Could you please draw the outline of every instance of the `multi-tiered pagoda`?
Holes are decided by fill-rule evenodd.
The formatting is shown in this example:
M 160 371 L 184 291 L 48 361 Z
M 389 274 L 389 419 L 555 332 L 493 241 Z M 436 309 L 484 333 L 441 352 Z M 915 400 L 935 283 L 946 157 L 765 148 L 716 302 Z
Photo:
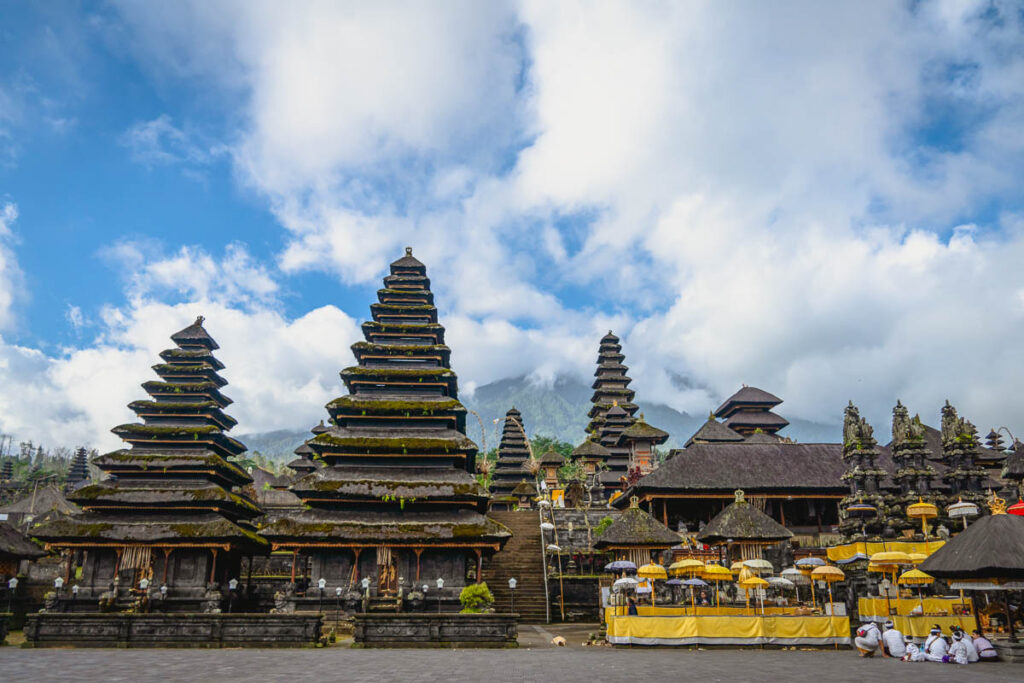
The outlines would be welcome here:
M 436 579 L 444 579 L 443 598 L 451 604 L 468 581 L 479 580 L 482 557 L 498 551 L 510 535 L 507 529 L 484 515 L 489 497 L 474 478 L 477 447 L 465 434 L 466 411 L 457 398 L 457 377 L 450 367 L 450 349 L 444 344 L 444 327 L 439 324 L 425 267 L 407 248 L 406 255 L 393 263 L 372 309 L 372 320 L 362 324 L 365 340 L 351 346 L 358 364 L 340 372 L 349 393 L 327 404 L 331 422 L 306 444 L 326 466 L 298 479 L 290 488 L 308 509 L 296 514 L 271 515 L 261 533 L 278 550 L 289 550 L 309 571 L 307 579 L 314 584 L 322 577 L 330 588 L 357 587 L 366 577 L 377 600 L 428 583 L 434 600 Z M 296 580 L 299 563 L 292 563 L 292 578 Z
M 520 411 L 513 407 L 506 414 L 496 462 L 492 477 L 491 493 L 494 498 L 506 498 L 512 495 L 512 491 L 528 476 L 522 465 L 529 459 L 530 452 L 527 445 L 525 432 Z
M 225 585 L 230 579 L 240 579 L 241 557 L 267 551 L 267 543 L 256 535 L 252 520 L 262 511 L 238 489 L 252 482 L 246 473 L 228 459 L 246 451 L 242 444 L 226 434 L 237 422 L 223 411 L 232 401 L 220 392 L 227 383 L 217 372 L 225 366 L 212 355 L 218 346 L 203 327 L 203 318 L 170 337 L 176 346 L 161 353 L 162 363 L 152 367 L 160 379 L 142 385 L 151 398 L 128 404 L 142 422 L 122 425 L 111 430 L 130 445 L 93 460 L 109 478 L 77 490 L 68 497 L 82 508 L 83 514 L 43 523 L 32 533 L 53 548 L 75 551 L 82 562 L 79 601 L 94 599 L 115 585 L 122 601 L 143 578 L 150 580 L 152 591 L 165 584 L 168 606 L 195 611 L 209 584 Z
M 79 447 L 76 451 L 74 458 L 68 471 L 67 482 L 70 487 L 74 487 L 89 478 L 88 461 L 87 450 L 83 447 Z
M 740 390 L 727 399 L 723 403 L 715 412 L 715 417 L 724 420 L 724 425 L 743 436 L 750 436 L 756 432 L 774 435 L 789 424 L 787 420 L 771 410 L 782 403 L 782 399 L 755 387 L 743 386 Z
M 589 412 L 590 422 L 585 430 L 611 453 L 602 464 L 606 469 L 599 474 L 600 481 L 608 488 L 617 488 L 627 475 L 630 455 L 628 446 L 619 443 L 619 438 L 623 430 L 632 424 L 638 407 L 633 401 L 636 393 L 628 387 L 632 380 L 626 373 L 629 368 L 622 363 L 625 359 L 618 337 L 610 331 L 600 341 L 599 352 L 593 385 L 594 393 L 591 399 L 592 406 Z
M 986 477 L 986 470 L 977 463 L 980 452 L 980 442 L 976 427 L 967 419 L 959 417 L 955 408 L 947 401 L 942 410 L 942 462 L 948 469 L 942 478 L 950 487 L 949 503 L 956 503 L 959 499 L 977 504 L 980 509 L 986 500 L 982 485 Z

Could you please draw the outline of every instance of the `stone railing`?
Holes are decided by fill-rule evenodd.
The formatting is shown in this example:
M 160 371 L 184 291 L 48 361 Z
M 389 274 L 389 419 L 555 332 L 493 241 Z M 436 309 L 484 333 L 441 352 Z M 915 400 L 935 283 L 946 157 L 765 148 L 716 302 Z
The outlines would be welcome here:
M 290 614 L 211 614 L 39 613 L 27 616 L 24 628 L 26 647 L 185 647 L 208 648 L 231 647 L 302 647 L 315 645 L 321 634 L 321 615 Z
M 506 648 L 518 646 L 515 615 L 505 613 L 483 614 L 456 614 L 450 613 L 400 614 L 370 613 L 355 615 L 355 646 L 360 647 L 386 648 L 392 647 Z

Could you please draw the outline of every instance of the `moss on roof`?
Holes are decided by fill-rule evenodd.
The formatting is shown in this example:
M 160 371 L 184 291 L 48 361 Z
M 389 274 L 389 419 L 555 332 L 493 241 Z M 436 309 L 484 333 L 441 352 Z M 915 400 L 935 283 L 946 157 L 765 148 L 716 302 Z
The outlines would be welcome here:
M 661 546 L 668 548 L 679 543 L 682 539 L 678 534 L 672 531 L 644 510 L 635 506 L 631 506 L 620 514 L 618 518 L 594 541 L 595 548 L 612 547 L 651 546 Z

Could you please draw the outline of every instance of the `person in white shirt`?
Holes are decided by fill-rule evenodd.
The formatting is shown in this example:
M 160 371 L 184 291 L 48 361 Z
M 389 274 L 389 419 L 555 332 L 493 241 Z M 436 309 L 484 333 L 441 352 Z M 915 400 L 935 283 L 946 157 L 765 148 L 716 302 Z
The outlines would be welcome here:
M 973 644 L 979 656 L 979 662 L 988 662 L 997 661 L 998 657 L 998 653 L 990 641 L 981 634 L 980 630 L 975 629 L 972 633 L 972 638 Z
M 976 647 L 971 637 L 968 636 L 963 630 L 958 628 L 958 632 L 963 636 L 962 640 L 967 652 L 967 657 L 968 663 L 975 663 L 979 661 L 980 657 Z
M 964 634 L 960 631 L 954 631 L 952 635 L 952 643 L 949 648 L 948 654 L 944 659 L 946 662 L 966 665 L 968 662 L 967 650 L 964 641 Z
M 894 624 L 891 620 L 885 622 L 884 627 L 885 629 L 882 635 L 882 653 L 884 657 L 902 658 L 906 651 L 903 634 L 895 628 Z
M 912 635 L 905 635 L 905 654 L 901 660 L 905 662 L 918 662 L 925 661 L 924 654 L 916 643 L 914 643 Z
M 923 649 L 924 656 L 926 661 L 942 663 L 947 656 L 948 648 L 946 641 L 942 636 L 940 627 L 936 625 L 930 630 L 930 634 L 925 643 Z
M 860 657 L 872 657 L 879 648 L 879 644 L 881 639 L 881 635 L 876 624 L 872 622 L 868 622 L 860 627 L 857 632 L 854 642 Z

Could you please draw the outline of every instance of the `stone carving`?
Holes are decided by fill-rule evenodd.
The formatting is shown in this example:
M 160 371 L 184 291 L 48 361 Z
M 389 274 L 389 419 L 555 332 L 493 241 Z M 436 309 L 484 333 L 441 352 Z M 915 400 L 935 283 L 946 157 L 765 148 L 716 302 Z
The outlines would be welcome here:
M 287 583 L 283 591 L 278 591 L 274 593 L 274 599 L 275 607 L 271 609 L 271 613 L 279 614 L 288 613 L 294 613 L 296 604 L 295 599 L 296 588 L 294 583 Z M 348 596 L 346 596 L 346 609 L 348 609 Z
M 217 614 L 221 613 L 221 604 L 223 596 L 218 583 L 212 582 L 208 584 L 203 596 L 202 605 L 202 612 L 206 614 Z

